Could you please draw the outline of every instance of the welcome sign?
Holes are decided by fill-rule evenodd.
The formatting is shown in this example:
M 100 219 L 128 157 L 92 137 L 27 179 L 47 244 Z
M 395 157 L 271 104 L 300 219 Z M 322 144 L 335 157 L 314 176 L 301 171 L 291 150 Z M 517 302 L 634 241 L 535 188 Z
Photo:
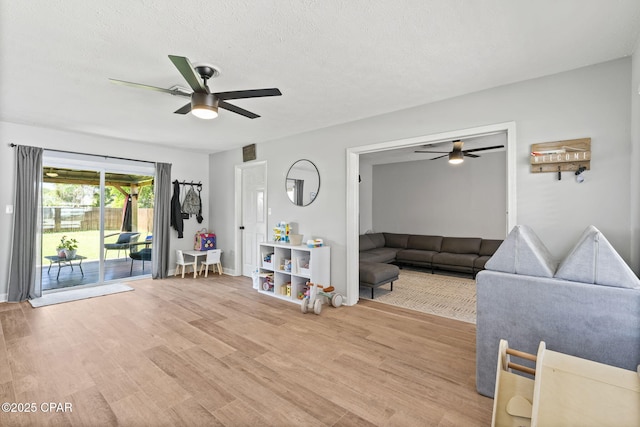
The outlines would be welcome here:
M 531 145 L 530 163 L 532 173 L 550 172 L 576 171 L 582 167 L 590 171 L 591 149 L 591 138 L 584 138 L 580 139 L 568 140 L 534 144 Z

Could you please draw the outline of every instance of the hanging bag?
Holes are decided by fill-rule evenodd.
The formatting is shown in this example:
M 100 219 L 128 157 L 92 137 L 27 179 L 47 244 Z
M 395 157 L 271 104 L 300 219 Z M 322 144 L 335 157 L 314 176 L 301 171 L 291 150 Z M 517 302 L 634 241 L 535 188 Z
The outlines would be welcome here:
M 213 233 L 208 233 L 206 228 L 203 228 L 196 233 L 195 238 L 194 249 L 200 251 L 205 251 L 209 250 L 216 249 L 216 235 Z
M 195 190 L 191 187 L 188 191 L 183 202 L 182 207 L 182 212 L 191 215 L 197 215 L 200 210 L 200 200 Z

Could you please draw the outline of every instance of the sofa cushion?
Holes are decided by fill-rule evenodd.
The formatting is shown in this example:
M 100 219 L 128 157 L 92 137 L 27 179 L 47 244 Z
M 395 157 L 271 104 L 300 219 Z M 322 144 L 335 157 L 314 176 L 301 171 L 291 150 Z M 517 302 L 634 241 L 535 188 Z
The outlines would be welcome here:
M 408 262 L 431 263 L 433 255 L 439 252 L 432 251 L 412 249 L 404 249 L 397 252 L 396 258 L 398 262 Z
M 399 249 L 393 248 L 377 248 L 366 251 L 359 252 L 359 260 L 364 261 L 380 263 L 388 263 L 396 261 L 396 254 Z
M 368 235 L 364 234 L 366 235 L 360 235 L 359 238 L 359 252 L 366 251 L 377 248 L 375 244 Z
M 558 268 L 555 277 L 560 279 L 616 287 L 640 289 L 640 281 L 637 277 L 600 231 L 595 226 L 589 226 L 583 233 L 576 244 Z
M 474 264 L 474 260 L 479 256 L 476 254 L 461 254 L 446 252 L 441 252 L 433 255 L 432 262 L 434 265 L 451 266 L 457 266 L 472 269 Z
M 384 233 L 370 233 L 372 234 L 368 234 L 368 236 L 375 245 L 376 248 L 381 248 L 386 246 L 385 242 L 385 238 L 383 234 Z
M 359 267 L 359 281 L 361 285 L 372 286 L 376 286 L 398 279 L 400 269 L 395 265 L 370 262 L 360 262 Z
M 487 262 L 491 257 L 491 256 L 486 255 L 482 255 L 475 259 L 474 262 L 473 268 L 476 270 L 480 270 L 484 269 Z
M 516 225 L 484 267 L 488 270 L 542 277 L 553 277 L 557 267 L 557 263 L 553 259 L 550 253 L 546 247 L 530 227 L 523 225 Z
M 458 254 L 478 254 L 480 249 L 481 241 L 483 239 L 477 238 L 470 238 L 448 237 L 444 237 L 441 244 L 440 252 L 444 252 Z
M 523 276 L 485 270 L 478 273 L 476 279 L 477 305 L 476 350 L 477 361 L 476 365 L 477 389 L 481 394 L 492 397 L 494 393 L 499 339 L 508 339 L 509 347 L 535 354 L 540 341 L 545 341 L 548 349 L 634 371 L 640 363 L 640 303 L 640 292 L 636 290 L 595 285 L 550 278 Z
M 440 251 L 443 238 L 442 236 L 416 235 L 409 235 L 407 245 L 407 249 L 413 249 L 431 251 L 438 252 Z
M 481 245 L 479 250 L 478 255 L 483 256 L 492 256 L 496 251 L 501 244 L 502 244 L 503 240 L 482 239 Z
M 406 249 L 407 245 L 409 234 L 383 233 L 385 240 L 385 246 L 392 248 L 397 248 Z

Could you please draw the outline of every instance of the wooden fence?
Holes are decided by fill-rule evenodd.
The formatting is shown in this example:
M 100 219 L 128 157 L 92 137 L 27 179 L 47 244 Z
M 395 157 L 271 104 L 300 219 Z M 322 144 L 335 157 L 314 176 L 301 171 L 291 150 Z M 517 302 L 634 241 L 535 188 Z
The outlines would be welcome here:
M 46 232 L 84 231 L 99 230 L 100 224 L 100 208 L 96 207 L 80 208 L 56 207 L 45 207 L 43 210 L 43 231 Z M 132 229 L 136 231 L 146 232 L 151 234 L 153 226 L 153 208 L 138 208 L 137 224 L 132 224 Z M 122 208 L 105 208 L 105 230 L 120 230 L 122 226 L 123 214 Z

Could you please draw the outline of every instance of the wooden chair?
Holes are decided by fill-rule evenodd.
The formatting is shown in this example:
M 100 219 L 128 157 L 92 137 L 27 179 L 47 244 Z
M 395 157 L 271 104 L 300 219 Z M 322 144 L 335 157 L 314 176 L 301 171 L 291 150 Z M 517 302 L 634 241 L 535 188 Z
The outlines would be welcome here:
M 197 273 L 196 262 L 195 260 L 187 262 L 185 261 L 183 251 L 181 250 L 176 250 L 177 258 L 177 264 L 174 276 L 177 276 L 181 269 L 182 277 L 183 279 L 185 276 L 185 270 L 187 266 L 191 266 L 193 270 L 194 278 L 196 278 Z
M 208 250 L 207 253 L 206 260 L 201 264 L 199 274 L 202 275 L 203 268 L 205 271 L 205 277 L 208 277 L 209 266 L 212 265 L 214 266 L 214 273 L 216 267 L 220 276 L 222 273 L 222 266 L 220 260 L 222 251 L 219 249 L 214 250 Z

